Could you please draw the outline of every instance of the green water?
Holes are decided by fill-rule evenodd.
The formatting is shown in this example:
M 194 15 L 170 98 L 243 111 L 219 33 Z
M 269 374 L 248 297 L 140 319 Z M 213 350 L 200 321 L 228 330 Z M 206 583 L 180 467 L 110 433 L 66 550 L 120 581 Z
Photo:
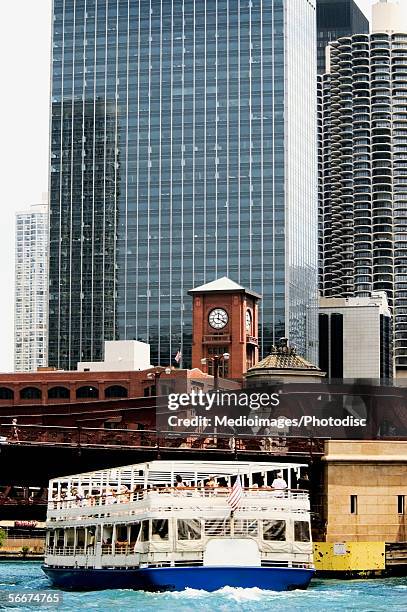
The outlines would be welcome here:
M 31 611 L 49 609 L 60 611 L 73 611 L 78 609 L 110 612 L 116 608 L 120 612 L 124 611 L 189 612 L 199 611 L 206 612 L 227 612 L 231 611 L 254 612 L 270 611 L 287 612 L 301 611 L 308 612 L 337 612 L 341 611 L 370 612 L 390 611 L 395 612 L 407 612 L 407 578 L 393 578 L 387 579 L 342 581 L 336 580 L 312 580 L 309 590 L 278 593 L 256 589 L 242 589 L 226 587 L 216 593 L 209 593 L 203 590 L 188 590 L 176 593 L 149 593 L 125 590 L 112 590 L 78 593 L 62 592 L 63 602 L 58 607 L 52 606 L 50 608 L 5 604 L 4 595 L 1 599 L 0 609 L 27 610 Z M 32 592 L 49 590 L 50 593 L 54 593 L 38 562 L 0 562 L 0 593 L 21 591 Z

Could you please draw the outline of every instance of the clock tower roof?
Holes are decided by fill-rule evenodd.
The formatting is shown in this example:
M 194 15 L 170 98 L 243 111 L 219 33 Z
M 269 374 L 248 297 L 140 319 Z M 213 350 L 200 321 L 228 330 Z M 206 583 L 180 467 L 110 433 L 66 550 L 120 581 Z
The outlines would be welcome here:
M 188 294 L 199 294 L 216 292 L 223 293 L 244 293 L 251 296 L 261 300 L 261 295 L 251 290 L 245 288 L 234 281 L 225 276 L 220 278 L 195 288 L 188 291 Z

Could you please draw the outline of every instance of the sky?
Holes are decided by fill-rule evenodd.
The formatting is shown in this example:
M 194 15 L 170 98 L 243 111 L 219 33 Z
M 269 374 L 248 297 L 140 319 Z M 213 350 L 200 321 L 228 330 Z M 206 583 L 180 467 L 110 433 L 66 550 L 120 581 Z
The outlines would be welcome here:
M 49 102 L 50 62 L 51 0 L 1 0 L 0 5 L 0 70 L 3 94 L 0 98 L 0 164 L 1 171 L 0 192 L 0 285 L 2 294 L 0 300 L 0 372 L 13 371 L 14 249 L 15 213 L 41 201 L 44 193 L 48 191 Z M 357 0 L 360 7 L 367 13 L 373 0 Z
M 15 212 L 42 201 L 42 193 L 48 190 L 49 95 L 51 11 L 51 0 L 0 0 L 0 69 L 2 93 L 0 97 L 0 286 L 0 372 L 13 370 L 14 248 Z

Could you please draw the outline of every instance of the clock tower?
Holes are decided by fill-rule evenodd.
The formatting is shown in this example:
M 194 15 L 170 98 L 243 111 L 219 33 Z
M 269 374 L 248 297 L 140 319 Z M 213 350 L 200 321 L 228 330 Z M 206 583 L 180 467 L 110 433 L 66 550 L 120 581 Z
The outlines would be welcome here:
M 193 299 L 192 367 L 202 369 L 202 359 L 206 359 L 208 374 L 213 374 L 214 357 L 229 353 L 229 360 L 219 360 L 218 373 L 220 377 L 236 378 L 240 379 L 247 370 L 258 362 L 258 301 L 262 297 L 255 292 L 245 288 L 226 277 L 224 277 L 188 291 Z

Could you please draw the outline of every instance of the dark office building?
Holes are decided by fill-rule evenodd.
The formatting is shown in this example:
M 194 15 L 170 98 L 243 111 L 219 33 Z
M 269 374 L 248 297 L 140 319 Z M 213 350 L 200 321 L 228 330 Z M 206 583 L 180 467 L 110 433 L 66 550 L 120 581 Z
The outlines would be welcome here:
M 337 39 L 343 36 L 360 33 L 369 33 L 369 22 L 354 0 L 317 0 L 317 62 L 318 74 L 323 74 L 325 71 L 325 49 L 329 42 Z
M 151 363 L 168 365 L 180 350 L 184 367 L 190 364 L 192 328 L 192 303 L 187 291 L 224 275 L 262 295 L 259 329 L 260 354 L 268 352 L 281 336 L 287 336 L 299 353 L 314 363 L 317 357 L 317 152 L 315 78 L 316 0 L 171 0 L 54 0 L 53 11 L 51 184 L 49 365 L 67 369 L 76 368 L 76 362 L 101 360 L 104 339 L 134 339 L 151 343 Z
M 120 166 L 116 152 L 119 145 L 119 136 L 116 131 L 116 108 L 113 96 L 108 104 L 97 98 L 95 103 L 81 100 L 70 93 L 74 84 L 69 84 L 67 96 L 69 103 L 62 103 L 60 92 L 73 77 L 72 71 L 65 70 L 63 79 L 60 64 L 57 60 L 63 51 L 57 46 L 54 50 L 54 98 L 52 107 L 51 154 L 50 169 L 51 175 L 50 242 L 49 273 L 49 364 L 64 369 L 76 368 L 77 361 L 86 361 L 102 357 L 103 338 L 114 339 L 116 335 L 116 226 L 120 218 L 117 207 L 120 191 Z

